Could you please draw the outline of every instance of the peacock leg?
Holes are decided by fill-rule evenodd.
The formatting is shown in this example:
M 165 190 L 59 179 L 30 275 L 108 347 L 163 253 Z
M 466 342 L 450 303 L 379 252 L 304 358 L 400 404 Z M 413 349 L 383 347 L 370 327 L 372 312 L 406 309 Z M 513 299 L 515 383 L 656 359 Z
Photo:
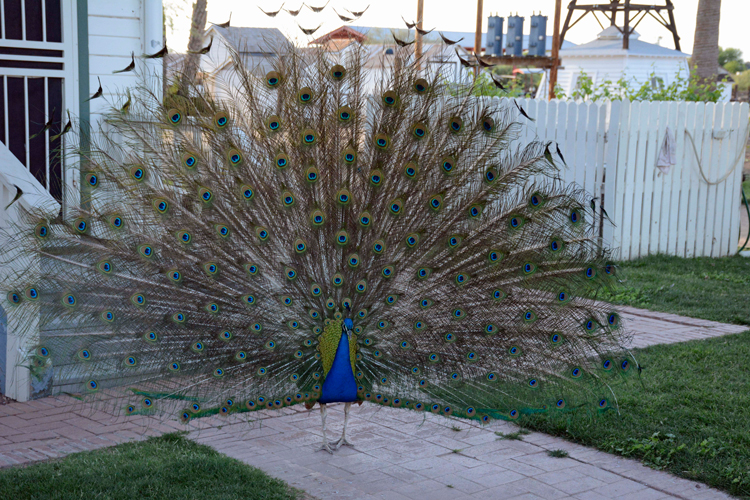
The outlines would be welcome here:
M 343 445 L 353 446 L 353 444 L 346 439 L 346 428 L 348 421 L 351 404 L 350 402 L 345 403 L 344 414 L 345 412 L 344 426 L 341 438 L 336 442 L 334 444 L 335 449 L 339 448 Z
M 320 403 L 323 434 L 323 443 L 321 447 L 320 447 L 318 451 L 323 450 L 327 451 L 333 455 L 333 450 L 328 442 L 326 432 L 326 423 L 327 411 L 326 404 L 322 404 Z

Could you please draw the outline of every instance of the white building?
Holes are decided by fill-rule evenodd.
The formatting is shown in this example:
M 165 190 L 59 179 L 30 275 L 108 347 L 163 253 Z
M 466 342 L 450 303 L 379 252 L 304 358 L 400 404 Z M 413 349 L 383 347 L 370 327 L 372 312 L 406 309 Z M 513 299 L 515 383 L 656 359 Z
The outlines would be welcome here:
M 224 28 L 213 25 L 206 32 L 204 38 L 205 44 L 214 39 L 209 53 L 201 57 L 200 70 L 202 74 L 204 87 L 215 96 L 220 98 L 226 96 L 225 85 L 231 85 L 234 75 L 232 52 L 238 53 L 244 65 L 247 69 L 260 74 L 264 74 L 272 70 L 271 60 L 280 51 L 291 42 L 276 28 L 230 27 Z
M 5 3 L 0 26 L 0 46 L 3 62 L 0 68 L 0 229 L 7 229 L 16 220 L 19 207 L 45 207 L 52 218 L 58 214 L 63 191 L 67 200 L 77 197 L 81 176 L 72 158 L 58 156 L 56 150 L 66 144 L 74 134 L 51 140 L 67 123 L 69 111 L 76 128 L 76 134 L 85 135 L 96 129 L 104 113 L 123 104 L 127 98 L 124 94 L 126 88 L 135 86 L 139 81 L 135 72 L 112 73 L 127 67 L 134 58 L 139 71 L 146 74 L 150 86 L 157 92 L 161 90 L 162 59 L 141 59 L 142 55 L 158 52 L 163 46 L 162 0 L 47 0 L 43 2 L 20 0 Z M 29 370 L 21 365 L 26 346 L 18 335 L 17 326 L 3 294 L 0 298 L 0 393 L 21 401 L 45 394 L 48 388 L 43 381 L 29 379 Z M 16 185 L 23 190 L 23 196 L 5 211 L 6 206 L 17 193 Z M 101 81 L 104 97 L 88 100 L 98 89 Z M 49 122 L 51 127 L 43 132 L 44 125 Z M 0 250 L 5 245 L 0 234 Z M 13 272 L 3 267 L 0 273 Z
M 355 26 L 345 25 L 310 42 L 310 46 L 323 48 L 333 56 L 343 59 L 354 43 L 365 52 L 364 65 L 368 71 L 368 80 L 364 83 L 369 92 L 375 92 L 384 76 L 389 73 L 395 59 L 396 50 L 401 50 L 394 40 L 394 36 L 406 42 L 414 40 L 414 30 Z M 424 37 L 422 55 L 424 63 L 423 68 L 427 70 L 439 70 L 448 81 L 466 83 L 471 81 L 471 72 L 462 66 L 456 52 L 465 60 L 472 60 L 472 54 L 461 43 L 454 46 L 447 46 L 434 31 L 433 33 Z M 413 51 L 414 46 L 410 45 L 407 50 Z M 456 33 L 444 35 L 449 38 Z
M 610 26 L 600 33 L 595 40 L 578 46 L 565 47 L 560 50 L 561 66 L 558 75 L 558 83 L 565 95 L 570 96 L 577 88 L 584 73 L 592 79 L 594 87 L 606 81 L 610 81 L 614 84 L 623 77 L 631 83 L 631 87 L 640 87 L 644 82 L 656 87 L 672 84 L 679 75 L 686 80 L 689 76 L 688 54 L 654 44 L 641 41 L 637 32 L 633 32 L 629 38 L 629 50 L 622 49 L 623 36 L 616 26 Z M 544 75 L 536 94 L 536 98 L 546 98 L 548 94 L 548 75 Z

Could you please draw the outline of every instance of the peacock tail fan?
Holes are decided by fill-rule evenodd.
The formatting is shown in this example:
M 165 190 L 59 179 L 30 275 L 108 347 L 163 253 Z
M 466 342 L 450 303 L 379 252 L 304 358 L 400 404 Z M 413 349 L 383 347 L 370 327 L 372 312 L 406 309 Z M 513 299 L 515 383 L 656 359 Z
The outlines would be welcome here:
M 54 392 L 73 393 L 129 414 L 162 414 L 187 421 L 205 415 L 236 413 L 317 401 L 335 351 L 343 318 L 352 318 L 351 357 L 360 400 L 481 420 L 510 419 L 541 411 L 616 408 L 611 387 L 633 368 L 618 314 L 595 297 L 614 280 L 615 267 L 593 228 L 593 216 L 582 189 L 562 184 L 542 142 L 518 146 L 519 118 L 511 101 L 472 96 L 472 85 L 447 84 L 441 66 L 417 69 L 409 48 L 398 48 L 376 65 L 366 48 L 354 43 L 340 53 L 284 48 L 267 72 L 245 67 L 241 55 L 234 53 L 232 78 L 222 84 L 182 82 L 183 90 L 162 98 L 141 89 L 126 112 L 116 108 L 86 146 L 67 152 L 81 173 L 81 195 L 66 204 L 65 216 L 50 220 L 29 212 L 24 225 L 13 228 L 17 248 L 4 252 L 17 272 L 4 284 L 6 301 L 19 331 L 40 332 L 26 359 L 34 377 L 52 376 Z

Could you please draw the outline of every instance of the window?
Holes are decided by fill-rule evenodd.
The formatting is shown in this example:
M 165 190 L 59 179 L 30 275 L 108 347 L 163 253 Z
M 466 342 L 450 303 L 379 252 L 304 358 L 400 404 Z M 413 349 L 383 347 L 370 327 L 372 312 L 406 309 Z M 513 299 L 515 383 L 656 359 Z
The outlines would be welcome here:
M 659 91 L 664 89 L 664 80 L 662 77 L 656 76 L 651 76 L 650 79 L 651 86 L 653 90 L 655 90 Z

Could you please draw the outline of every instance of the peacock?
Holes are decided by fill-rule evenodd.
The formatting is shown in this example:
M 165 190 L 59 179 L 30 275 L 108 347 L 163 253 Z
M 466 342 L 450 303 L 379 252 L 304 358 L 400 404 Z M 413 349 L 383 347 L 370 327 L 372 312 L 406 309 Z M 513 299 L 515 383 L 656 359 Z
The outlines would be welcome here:
M 617 311 L 595 298 L 617 279 L 612 253 L 600 240 L 595 213 L 584 190 L 561 181 L 562 153 L 548 142 L 517 142 L 524 123 L 516 101 L 479 96 L 471 80 L 462 85 L 446 79 L 446 68 L 414 57 L 410 47 L 400 45 L 383 56 L 382 70 L 371 69 L 372 53 L 353 43 L 339 52 L 281 46 L 264 71 L 246 65 L 239 53 L 232 54 L 232 80 L 213 87 L 202 81 L 180 81 L 180 90 L 162 97 L 145 84 L 128 94 L 128 106 L 114 106 L 101 128 L 63 153 L 80 173 L 81 189 L 55 220 L 31 211 L 13 231 L 16 248 L 4 252 L 17 271 L 4 282 L 6 304 L 24 331 L 40 331 L 26 357 L 33 377 L 52 377 L 54 393 L 66 392 L 125 415 L 156 415 L 189 423 L 201 417 L 280 409 L 293 405 L 320 406 L 324 438 L 321 449 L 330 452 L 350 442 L 345 432 L 351 404 L 364 402 L 479 421 L 514 420 L 540 412 L 618 411 L 612 387 L 636 365 Z M 345 403 L 344 432 L 336 442 L 326 439 L 326 404 Z

